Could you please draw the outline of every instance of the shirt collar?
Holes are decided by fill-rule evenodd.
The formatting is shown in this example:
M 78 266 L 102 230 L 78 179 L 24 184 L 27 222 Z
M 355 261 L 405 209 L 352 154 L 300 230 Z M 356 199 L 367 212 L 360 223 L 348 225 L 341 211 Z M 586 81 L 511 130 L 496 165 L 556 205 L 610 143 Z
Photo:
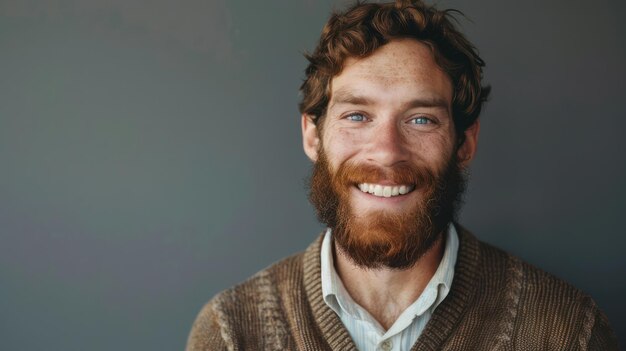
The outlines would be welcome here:
M 441 261 L 435 273 L 418 299 L 405 310 L 398 319 L 410 321 L 430 309 L 434 310 L 445 298 L 450 290 L 454 274 L 454 267 L 456 262 L 459 244 L 458 235 L 453 224 L 450 224 L 446 232 L 444 253 Z M 329 227 L 324 237 L 321 248 L 321 274 L 323 298 L 327 305 L 338 314 L 347 313 L 354 318 L 362 319 L 363 309 L 354 302 L 346 290 L 334 267 L 332 233 Z M 391 329 L 396 329 L 395 323 Z

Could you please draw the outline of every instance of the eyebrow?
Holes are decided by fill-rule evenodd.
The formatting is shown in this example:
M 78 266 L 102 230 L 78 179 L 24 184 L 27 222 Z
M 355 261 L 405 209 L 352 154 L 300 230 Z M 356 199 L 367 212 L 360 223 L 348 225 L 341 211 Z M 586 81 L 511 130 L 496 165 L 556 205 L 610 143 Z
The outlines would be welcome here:
M 356 94 L 350 91 L 343 89 L 338 89 L 331 98 L 332 103 L 329 107 L 330 110 L 337 105 L 345 104 L 354 105 L 362 105 L 366 106 L 374 104 L 375 99 L 365 96 Z M 442 108 L 447 110 L 449 106 L 446 100 L 435 95 L 434 97 L 418 98 L 406 102 L 403 106 L 405 108 L 428 107 Z

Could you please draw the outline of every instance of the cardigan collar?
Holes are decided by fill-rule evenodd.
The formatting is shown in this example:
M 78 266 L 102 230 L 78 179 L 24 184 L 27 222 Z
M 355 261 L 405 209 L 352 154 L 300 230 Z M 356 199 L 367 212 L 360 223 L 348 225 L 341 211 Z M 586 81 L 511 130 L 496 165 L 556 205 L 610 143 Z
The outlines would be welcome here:
M 455 225 L 458 230 L 460 245 L 451 289 L 448 295 L 434 312 L 429 322 L 411 350 L 440 350 L 445 340 L 449 338 L 458 322 L 462 317 L 474 294 L 478 275 L 477 266 L 480 255 L 478 241 L 471 233 L 456 223 Z M 324 233 L 322 233 L 315 242 L 308 247 L 303 256 L 303 278 L 307 297 L 314 319 L 324 338 L 332 350 L 349 350 L 358 351 L 348 332 L 337 315 L 324 301 L 322 292 L 320 251 Z

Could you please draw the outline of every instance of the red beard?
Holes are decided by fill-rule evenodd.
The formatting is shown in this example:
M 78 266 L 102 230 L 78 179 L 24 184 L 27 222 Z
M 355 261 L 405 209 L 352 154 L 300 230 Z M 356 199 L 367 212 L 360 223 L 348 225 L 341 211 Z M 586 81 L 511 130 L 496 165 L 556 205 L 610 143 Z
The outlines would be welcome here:
M 314 165 L 310 183 L 309 201 L 316 207 L 318 219 L 332 229 L 334 241 L 339 247 L 356 265 L 366 268 L 375 268 L 386 267 L 400 269 L 412 267 L 433 245 L 439 239 L 449 223 L 456 219 L 456 214 L 466 182 L 455 156 L 450 157 L 440 173 L 427 168 L 408 164 L 400 165 L 387 170 L 370 165 L 362 165 L 345 162 L 340 165 L 337 171 L 333 174 L 322 147 L 317 161 Z M 376 183 L 384 179 L 399 184 L 412 184 L 421 193 L 419 199 L 410 209 L 401 213 L 390 213 L 384 210 L 368 212 L 366 216 L 359 217 L 354 214 L 350 204 L 349 191 L 359 183 Z

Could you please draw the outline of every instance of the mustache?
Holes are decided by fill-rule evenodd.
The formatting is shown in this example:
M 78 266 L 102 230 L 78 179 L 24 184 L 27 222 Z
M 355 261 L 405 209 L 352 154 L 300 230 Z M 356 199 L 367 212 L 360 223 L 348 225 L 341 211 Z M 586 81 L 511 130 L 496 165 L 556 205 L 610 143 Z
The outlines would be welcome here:
M 422 167 L 409 163 L 403 163 L 394 165 L 390 167 L 381 167 L 376 165 L 351 162 L 345 162 L 340 165 L 337 171 L 335 178 L 337 185 L 352 185 L 362 183 L 373 183 L 390 182 L 395 184 L 414 185 L 417 187 L 427 184 L 432 184 L 436 181 L 437 177 L 431 170 L 426 167 Z

